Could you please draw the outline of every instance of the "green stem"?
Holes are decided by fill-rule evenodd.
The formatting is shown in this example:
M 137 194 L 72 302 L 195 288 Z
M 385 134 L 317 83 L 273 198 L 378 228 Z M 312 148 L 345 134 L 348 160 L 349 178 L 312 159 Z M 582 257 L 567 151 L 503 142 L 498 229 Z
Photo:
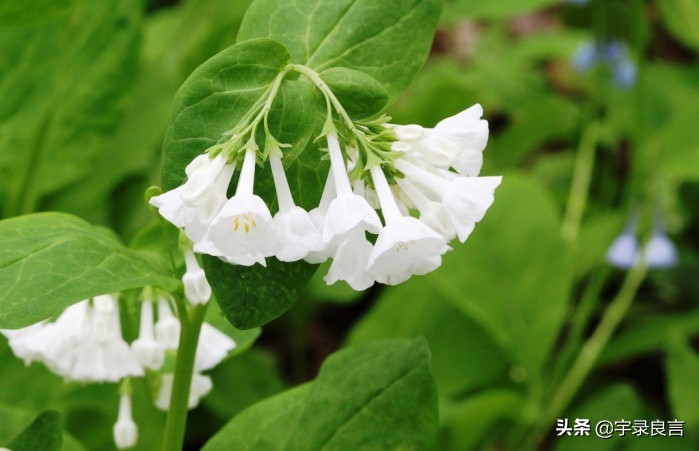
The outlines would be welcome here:
M 187 315 L 185 301 L 179 301 L 178 305 L 181 327 L 174 377 L 169 409 L 166 422 L 165 433 L 162 449 L 164 451 L 181 451 L 183 446 L 188 412 L 188 402 L 193 374 L 195 357 L 200 333 L 206 312 L 207 304 L 192 307 Z
M 608 343 L 613 333 L 626 315 L 647 272 L 647 263 L 643 260 L 629 271 L 618 294 L 613 300 L 605 312 L 599 324 L 591 336 L 585 343 L 569 371 L 566 375 L 552 399 L 534 436 L 536 443 L 540 442 L 543 435 L 553 421 L 559 417 L 567 407 L 576 394 L 596 363 L 600 354 Z
M 577 237 L 588 197 L 590 182 L 595 160 L 595 151 L 598 139 L 600 126 L 597 122 L 592 121 L 583 133 L 579 146 L 576 159 L 571 189 L 562 226 L 562 234 L 563 238 L 570 242 L 574 241 Z
M 591 276 L 580 301 L 575 309 L 571 319 L 570 328 L 556 363 L 556 367 L 554 372 L 553 383 L 558 384 L 563 376 L 563 372 L 571 364 L 573 359 L 579 350 L 583 340 L 583 335 L 591 317 L 597 308 L 600 293 L 610 273 L 609 267 L 605 266 Z
M 343 120 L 349 129 L 356 134 L 357 131 L 354 123 L 345 110 L 341 103 L 316 71 L 306 66 L 296 64 L 292 66 L 293 70 L 302 74 L 309 78 L 323 94 L 332 104 L 338 114 Z

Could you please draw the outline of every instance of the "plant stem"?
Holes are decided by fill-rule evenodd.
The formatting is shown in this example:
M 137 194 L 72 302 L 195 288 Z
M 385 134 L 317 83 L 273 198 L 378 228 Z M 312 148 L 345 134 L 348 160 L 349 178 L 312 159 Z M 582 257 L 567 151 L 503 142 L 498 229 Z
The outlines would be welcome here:
M 535 441 L 539 443 L 543 435 L 553 421 L 558 418 L 576 394 L 596 363 L 600 354 L 609 341 L 613 333 L 626 315 L 647 272 L 647 262 L 641 258 L 641 262 L 628 272 L 620 290 L 605 312 L 599 324 L 591 336 L 585 343 L 577 357 L 553 397 L 534 436 Z
M 573 242 L 577 237 L 580 225 L 587 201 L 589 190 L 590 182 L 595 160 L 595 151 L 598 139 L 600 125 L 596 121 L 591 121 L 583 133 L 580 142 L 574 169 L 573 179 L 566 210 L 562 226 L 562 236 L 566 241 Z
M 195 356 L 202 324 L 206 313 L 207 304 L 199 305 L 192 307 L 187 315 L 185 302 L 178 302 L 178 309 L 180 313 L 181 329 L 172 390 L 169 409 L 166 422 L 165 433 L 162 451 L 181 451 L 183 446 L 188 412 L 188 402 L 193 374 Z

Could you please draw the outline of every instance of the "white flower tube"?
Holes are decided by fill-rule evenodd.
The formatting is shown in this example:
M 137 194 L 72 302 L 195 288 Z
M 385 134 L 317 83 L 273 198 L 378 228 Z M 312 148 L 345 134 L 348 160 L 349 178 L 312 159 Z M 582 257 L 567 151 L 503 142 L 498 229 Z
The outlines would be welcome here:
M 196 372 L 193 374 L 188 401 L 188 407 L 190 410 L 198 406 L 201 399 L 205 396 L 212 390 L 213 386 L 211 378 Z M 170 373 L 166 373 L 161 376 L 161 383 L 159 392 L 157 397 L 154 401 L 154 405 L 159 409 L 166 412 L 170 406 L 171 397 L 174 378 L 174 374 Z
M 166 349 L 177 349 L 179 342 L 179 338 L 181 326 L 180 322 L 174 315 L 168 301 L 163 298 L 159 298 L 158 303 L 158 319 L 155 325 L 155 336 L 158 342 Z
M 309 216 L 318 231 L 322 231 L 329 206 L 336 194 L 332 172 L 331 170 L 328 174 L 320 201 L 318 206 L 309 212 Z M 304 260 L 313 264 L 319 264 L 325 262 L 332 254 L 336 248 L 335 244 L 325 243 L 322 239 L 323 243 L 317 251 L 310 251 L 307 255 Z
M 397 184 L 418 210 L 420 213 L 420 220 L 432 229 L 441 234 L 447 242 L 450 241 L 456 237 L 456 232 L 453 224 L 443 205 L 438 202 L 430 200 L 426 195 L 411 182 L 404 178 L 397 180 Z
M 302 208 L 295 205 L 281 159 L 275 155 L 270 155 L 269 160 L 273 176 L 280 211 L 273 217 L 273 225 L 276 232 L 277 244 L 275 255 L 280 261 L 291 262 L 300 260 L 305 258 L 309 252 L 322 250 L 324 244 L 321 237 L 320 232 L 308 213 Z
M 218 215 L 210 224 L 207 235 L 201 242 L 195 244 L 194 248 L 195 252 L 207 253 L 211 255 L 222 257 L 228 262 L 248 266 L 258 263 L 265 265 L 265 257 L 273 256 L 276 248 L 276 238 L 269 209 L 261 198 L 253 194 L 256 152 L 250 149 L 246 153 L 235 195 L 227 202 Z
M 165 349 L 163 345 L 155 340 L 154 326 L 153 303 L 148 300 L 144 300 L 141 305 L 141 309 L 139 335 L 138 339 L 131 343 L 131 348 L 134 356 L 139 363 L 145 368 L 152 370 L 157 370 L 163 365 L 165 357 Z
M 367 240 L 364 231 L 356 231 L 345 238 L 345 240 L 338 245 L 334 252 L 332 263 L 324 279 L 327 284 L 331 285 L 340 280 L 347 282 L 354 290 L 361 291 L 370 287 L 374 284 L 375 280 L 366 270 L 374 246 Z
M 330 204 L 325 219 L 323 229 L 323 240 L 327 243 L 340 239 L 344 235 L 356 230 L 368 231 L 376 234 L 381 228 L 381 223 L 377 214 L 364 198 L 353 193 L 337 136 L 333 133 L 328 133 L 327 140 L 332 172 L 337 196 Z
M 207 323 L 203 323 L 198 344 L 196 350 L 194 368 L 196 372 L 200 372 L 208 370 L 216 366 L 236 347 L 236 343 L 229 337 L 214 327 Z
M 136 424 L 133 420 L 131 398 L 128 394 L 121 394 L 120 399 L 118 417 L 113 429 L 113 437 L 117 449 L 126 449 L 134 447 L 137 443 L 138 439 L 138 429 Z
M 398 284 L 413 275 L 421 275 L 432 271 L 441 265 L 441 256 L 449 249 L 443 237 L 416 218 L 403 216 L 400 211 L 383 172 L 379 166 L 374 166 L 371 170 L 372 179 L 377 192 L 386 224 L 379 235 L 368 262 L 367 270 L 377 281 L 387 284 Z
M 200 189 L 201 192 L 197 195 L 193 194 L 194 187 L 190 186 L 188 192 L 185 184 L 157 196 L 152 197 L 149 202 L 159 210 L 160 215 L 177 227 L 183 228 L 188 238 L 193 242 L 199 242 L 205 235 L 210 223 L 220 211 L 227 201 L 226 193 L 235 169 L 235 165 L 227 165 L 219 166 L 223 160 L 222 156 L 217 157 L 215 165 L 211 166 L 209 156 L 204 154 L 194 159 L 186 169 L 187 175 L 192 176 L 198 173 L 198 180 L 206 186 Z M 212 168 L 218 171 L 214 174 L 209 174 L 213 178 L 205 182 L 201 180 L 204 174 L 210 173 Z M 188 205 L 184 198 L 187 193 L 195 200 L 196 206 Z
M 187 249 L 184 253 L 186 269 L 182 279 L 184 287 L 185 296 L 192 305 L 206 304 L 210 299 L 212 295 L 212 290 L 206 278 L 205 272 L 200 266 L 194 254 Z
M 463 243 L 473 230 L 476 223 L 482 220 L 487 210 L 494 201 L 494 191 L 501 182 L 502 177 L 458 177 L 448 180 L 433 173 L 403 160 L 398 160 L 395 167 L 403 172 L 407 178 L 427 188 L 439 197 L 457 232 L 459 238 Z

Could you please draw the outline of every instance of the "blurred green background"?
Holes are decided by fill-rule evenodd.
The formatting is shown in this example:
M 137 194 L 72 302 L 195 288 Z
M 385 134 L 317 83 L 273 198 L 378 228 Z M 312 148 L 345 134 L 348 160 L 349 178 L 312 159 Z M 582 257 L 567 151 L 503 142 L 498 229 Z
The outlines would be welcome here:
M 439 270 L 396 287 L 377 287 L 359 294 L 344 286 L 324 286 L 321 269 L 292 311 L 266 327 L 252 350 L 234 356 L 212 371 L 214 391 L 190 417 L 187 444 L 194 450 L 243 407 L 312 378 L 326 355 L 347 344 L 388 337 L 426 337 L 432 352 L 432 367 L 440 398 L 441 425 L 435 449 L 444 451 L 532 449 L 563 450 L 699 450 L 699 128 L 699 3 L 695 0 L 594 0 L 581 5 L 555 0 L 447 0 L 430 59 L 404 95 L 388 111 L 394 122 L 431 126 L 475 103 L 482 104 L 491 129 L 482 175 L 505 175 L 494 205 L 465 245 L 456 244 Z M 158 182 L 160 149 L 175 91 L 195 67 L 233 42 L 248 0 L 117 1 L 43 0 L 38 13 L 0 3 L 0 218 L 47 210 L 65 211 L 114 229 L 127 243 L 155 219 L 143 200 L 144 189 Z M 0 412 L 14 412 L 19 424 L 0 423 L 0 442 L 10 438 L 45 407 L 61 411 L 67 430 L 88 449 L 112 450 L 111 428 L 116 417 L 116 386 L 66 385 L 39 365 L 24 368 L 1 339 L 0 344 Z M 676 266 L 651 269 L 635 296 L 634 303 L 567 407 L 545 421 L 552 397 L 623 283 L 626 271 L 612 267 L 604 259 L 610 245 L 634 212 L 638 213 L 640 237 L 648 237 L 660 218 L 679 255 Z M 556 418 L 683 420 L 685 437 L 555 437 Z M 165 418 L 151 407 L 146 385 L 137 388 L 135 415 L 142 433 L 138 449 L 154 450 Z

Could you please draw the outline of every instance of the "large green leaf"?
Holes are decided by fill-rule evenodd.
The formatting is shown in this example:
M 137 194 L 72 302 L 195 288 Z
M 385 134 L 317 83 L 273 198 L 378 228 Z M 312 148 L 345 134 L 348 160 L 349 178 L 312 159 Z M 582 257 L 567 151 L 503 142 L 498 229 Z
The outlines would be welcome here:
M 296 451 L 371 449 L 430 449 L 437 426 L 436 390 L 429 369 L 429 351 L 424 341 L 391 340 L 363 344 L 338 352 L 327 359 L 314 381 L 257 404 L 242 412 L 206 444 L 204 451 L 243 450 L 279 450 Z
M 127 249 L 106 229 L 96 228 L 73 216 L 57 213 L 40 213 L 0 221 L 0 317 L 0 328 L 19 328 L 50 317 L 72 304 L 92 296 L 150 285 L 160 286 L 168 290 L 176 289 L 180 281 L 167 276 L 162 262 L 153 255 Z
M 427 58 L 442 5 L 442 0 L 384 0 L 379 2 L 372 0 L 255 0 L 248 10 L 239 33 L 239 40 L 261 37 L 273 38 L 284 44 L 289 49 L 293 62 L 307 65 L 319 71 L 335 67 L 346 67 L 364 72 L 383 84 L 393 98 L 405 88 Z
M 694 431 L 699 430 L 699 394 L 699 387 L 696 382 L 699 377 L 699 356 L 692 348 L 683 335 L 676 333 L 669 336 L 667 348 L 667 362 L 666 367 L 668 382 L 668 393 L 672 408 L 672 412 L 676 418 L 685 421 L 686 426 Z
M 0 61 L 0 94 L 4 100 L 0 108 L 0 191 L 6 191 L 5 216 L 32 211 L 45 196 L 78 181 L 89 173 L 96 161 L 111 158 L 106 154 L 102 154 L 100 144 L 113 130 L 121 118 L 124 97 L 136 67 L 140 19 L 142 5 L 139 0 L 127 0 L 114 3 L 108 0 L 78 0 L 71 3 L 69 14 L 62 14 L 48 21 L 33 25 L 0 28 L 0 47 L 4 48 Z
M 432 276 L 410 280 L 399 286 L 388 288 L 370 312 L 362 318 L 352 331 L 348 339 L 349 344 L 385 338 L 413 338 L 422 335 L 429 341 L 432 357 L 431 366 L 440 397 L 445 398 L 461 395 L 490 385 L 506 379 L 508 366 L 507 355 L 495 344 L 490 336 L 477 323 L 454 307 L 435 291 Z
M 236 125 L 291 60 L 285 47 L 271 39 L 254 39 L 232 46 L 210 59 L 193 72 L 175 96 L 173 116 L 165 141 L 163 153 L 162 180 L 165 189 L 171 189 L 183 182 L 185 178 L 184 167 L 196 156 L 221 139 L 223 133 Z M 270 321 L 285 312 L 292 304 L 315 270 L 315 266 L 303 262 L 283 263 L 269 258 L 267 268 L 258 265 L 251 267 L 228 265 L 215 258 L 204 258 L 204 264 L 217 299 L 224 313 L 236 327 L 244 329 L 255 327 Z M 322 126 L 323 105 L 318 94 L 307 80 L 285 80 L 270 114 L 270 130 L 280 142 L 289 143 L 292 147 L 285 151 L 284 162 L 296 203 L 309 209 L 316 205 L 320 197 L 324 177 L 319 169 L 328 164 L 322 161 L 318 146 L 312 142 Z M 271 205 L 275 198 L 274 184 L 268 166 L 257 173 L 254 190 Z
M 458 245 L 444 259 L 442 267 L 433 274 L 434 287 L 451 303 L 474 320 L 490 334 L 498 345 L 508 353 L 513 361 L 525 370 L 524 375 L 532 384 L 540 382 L 541 370 L 560 331 L 566 310 L 571 282 L 571 265 L 564 245 L 560 237 L 558 215 L 547 193 L 536 182 L 513 174 L 505 176 L 495 195 L 495 202 L 482 222 L 477 225 L 474 232 L 465 245 Z

